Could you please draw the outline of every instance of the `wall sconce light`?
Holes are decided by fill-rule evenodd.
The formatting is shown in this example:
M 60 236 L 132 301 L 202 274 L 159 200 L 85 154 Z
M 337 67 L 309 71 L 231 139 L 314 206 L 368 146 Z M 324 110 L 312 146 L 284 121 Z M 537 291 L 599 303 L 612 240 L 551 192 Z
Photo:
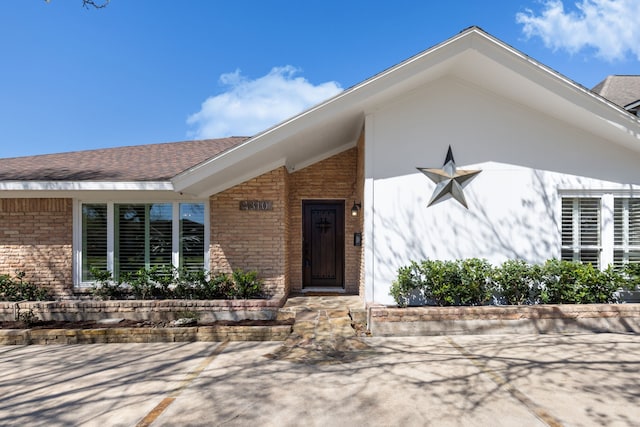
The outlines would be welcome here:
M 357 217 L 360 209 L 361 209 L 361 203 L 355 203 L 355 200 L 353 206 L 351 209 L 351 214 L 353 217 Z

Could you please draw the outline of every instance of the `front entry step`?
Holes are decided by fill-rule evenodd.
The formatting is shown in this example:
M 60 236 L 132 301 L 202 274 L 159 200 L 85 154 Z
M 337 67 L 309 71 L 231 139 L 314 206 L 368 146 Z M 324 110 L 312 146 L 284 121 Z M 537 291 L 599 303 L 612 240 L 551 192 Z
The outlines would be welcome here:
M 279 312 L 278 318 L 282 319 L 294 317 L 295 321 L 292 332 L 289 337 L 277 351 L 266 356 L 273 359 L 284 360 L 301 363 L 324 364 L 345 363 L 360 359 L 372 351 L 370 347 L 358 335 L 364 334 L 364 329 L 362 325 L 354 327 L 354 323 L 351 312 L 364 312 L 360 298 L 356 296 L 325 296 L 321 297 L 291 297 Z

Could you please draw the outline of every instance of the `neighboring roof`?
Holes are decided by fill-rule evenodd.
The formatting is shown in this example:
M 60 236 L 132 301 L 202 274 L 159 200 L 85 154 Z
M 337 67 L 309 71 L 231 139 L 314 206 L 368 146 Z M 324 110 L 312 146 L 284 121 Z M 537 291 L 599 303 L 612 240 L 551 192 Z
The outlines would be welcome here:
M 607 77 L 593 88 L 592 91 L 620 106 L 625 108 L 630 104 L 640 100 L 640 75 L 612 75 Z
M 625 109 L 630 112 L 637 115 L 640 113 L 640 99 L 638 99 L 638 100 L 624 106 Z
M 167 181 L 178 174 L 245 141 L 247 137 L 231 137 L 227 138 L 132 146 L 33 156 L 0 159 L 0 181 Z

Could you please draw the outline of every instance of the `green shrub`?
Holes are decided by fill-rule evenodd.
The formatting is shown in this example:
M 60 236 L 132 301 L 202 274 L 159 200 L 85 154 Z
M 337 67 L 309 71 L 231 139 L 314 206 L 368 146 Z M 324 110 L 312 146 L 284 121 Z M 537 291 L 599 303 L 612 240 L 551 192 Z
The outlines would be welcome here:
M 505 261 L 501 266 L 494 268 L 484 259 L 471 258 L 457 261 L 447 261 L 427 260 L 399 268 L 397 277 L 391 286 L 390 293 L 399 307 L 406 307 L 417 297 L 422 299 L 422 303 L 433 304 L 441 306 L 487 304 L 493 294 L 499 303 L 504 302 L 511 305 L 544 303 L 553 304 L 569 304 L 610 303 L 617 302 L 617 291 L 624 287 L 635 287 L 640 285 L 640 266 L 626 267 L 622 275 L 611 267 L 602 272 L 589 264 L 556 260 L 549 260 L 543 266 L 532 265 L 520 260 Z
M 540 284 L 541 270 L 539 266 L 529 264 L 522 260 L 506 260 L 500 267 L 495 270 L 494 279 L 496 293 L 503 298 L 505 303 L 509 305 L 534 304 L 539 302 L 540 294 Z
M 493 267 L 486 259 L 471 258 L 457 262 L 460 274 L 460 287 L 456 290 L 458 295 L 458 305 L 483 305 L 489 302 L 493 289 Z
M 624 264 L 621 269 L 621 274 L 625 281 L 623 287 L 627 289 L 632 290 L 640 289 L 640 263 L 631 263 L 627 264 Z
M 255 298 L 261 295 L 262 288 L 262 281 L 258 279 L 258 273 L 255 271 L 248 271 L 246 272 L 238 269 L 233 272 L 231 276 L 234 288 L 234 297 L 244 299 Z
M 12 277 L 8 275 L 0 275 L 0 300 L 9 301 L 41 301 L 51 299 L 48 290 L 44 288 L 24 280 L 25 274 L 24 272 L 16 272 L 16 276 Z
M 178 299 L 215 299 L 215 297 L 209 295 L 206 290 L 209 280 L 208 280 L 206 271 L 202 270 L 193 271 L 185 269 L 180 269 L 174 276 L 174 282 L 175 284 L 172 291 L 172 297 Z
M 171 267 L 155 267 L 150 269 L 141 269 L 134 273 L 124 274 L 121 279 L 114 281 L 111 272 L 92 269 L 92 274 L 95 279 L 95 283 L 92 287 L 92 295 L 101 299 L 124 299 L 130 297 L 143 300 L 156 299 L 226 299 L 241 298 L 245 299 L 262 297 L 263 282 L 258 277 L 258 272 L 252 271 L 235 270 L 232 274 L 219 273 L 210 278 L 205 270 L 190 271 L 185 269 L 175 269 Z
M 420 280 L 420 266 L 413 260 L 409 266 L 400 267 L 398 270 L 398 276 L 393 282 L 390 289 L 390 293 L 396 303 L 400 307 L 405 307 L 410 304 L 412 297 L 418 292 L 422 291 L 422 280 Z
M 453 261 L 426 261 L 420 265 L 424 268 L 425 278 L 423 286 L 423 295 L 437 305 L 442 306 L 460 305 L 460 292 L 462 283 L 460 271 L 458 262 Z
M 604 271 L 600 271 L 590 264 L 585 263 L 565 261 L 553 259 L 546 262 L 542 267 L 542 281 L 540 295 L 541 303 L 560 304 L 572 304 L 605 303 L 616 302 L 615 292 L 622 286 L 623 282 L 622 276 L 614 271 L 611 267 Z
M 492 267 L 486 260 L 475 258 L 459 261 L 424 260 L 420 264 L 413 262 L 408 266 L 399 268 L 397 278 L 392 284 L 390 293 L 398 306 L 404 307 L 410 304 L 413 298 L 422 298 L 428 303 L 441 306 L 462 305 L 476 305 L 485 304 L 490 298 L 492 289 L 491 285 Z
M 96 268 L 91 268 L 91 274 L 95 280 L 94 284 L 91 288 L 91 292 L 94 297 L 104 300 L 119 299 L 123 299 L 127 294 L 127 289 L 124 288 L 121 281 L 114 281 L 111 271 L 100 270 Z

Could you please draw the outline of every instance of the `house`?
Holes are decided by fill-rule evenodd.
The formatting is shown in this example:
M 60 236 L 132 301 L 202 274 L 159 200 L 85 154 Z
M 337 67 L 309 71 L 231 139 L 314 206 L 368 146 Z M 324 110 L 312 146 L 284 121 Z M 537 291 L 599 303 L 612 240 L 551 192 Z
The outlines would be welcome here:
M 23 269 L 30 280 L 53 288 L 59 297 L 71 297 L 91 284 L 90 267 L 106 268 L 118 275 L 148 265 L 172 265 L 223 271 L 239 268 L 257 270 L 273 296 L 318 290 L 361 295 L 366 303 L 393 303 L 388 291 L 399 267 L 412 260 L 481 257 L 496 263 L 515 258 L 537 263 L 556 257 L 593 263 L 600 266 L 640 261 L 640 124 L 634 112 L 639 93 L 608 100 L 611 89 L 623 80 L 638 82 L 637 77 L 599 85 L 602 96 L 579 85 L 474 26 L 429 49 L 256 136 L 118 148 L 0 160 L 0 268 L 4 274 Z

